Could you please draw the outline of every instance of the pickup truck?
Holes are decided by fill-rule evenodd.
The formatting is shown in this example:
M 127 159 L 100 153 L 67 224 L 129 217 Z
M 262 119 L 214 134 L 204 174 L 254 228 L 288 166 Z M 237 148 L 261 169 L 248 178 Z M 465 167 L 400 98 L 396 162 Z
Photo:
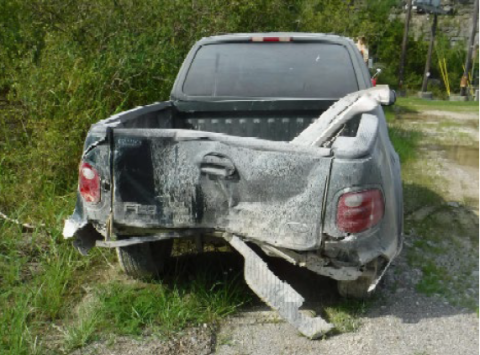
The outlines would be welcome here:
M 298 311 L 304 299 L 268 269 L 268 265 L 259 255 L 260 251 L 337 280 L 339 294 L 348 297 L 364 297 L 369 296 L 388 266 L 402 249 L 403 207 L 399 159 L 389 139 L 385 117 L 381 105 L 394 103 L 394 93 L 386 87 L 372 87 L 370 74 L 355 44 L 349 39 L 334 35 L 299 33 L 255 33 L 224 35 L 204 38 L 195 44 L 185 59 L 173 87 L 170 100 L 140 107 L 114 115 L 91 126 L 87 136 L 79 169 L 78 197 L 74 213 L 65 223 L 64 238 L 74 238 L 74 246 L 84 255 L 94 246 L 116 248 L 120 262 L 126 273 L 136 277 L 151 277 L 160 275 L 176 238 L 192 238 L 199 242 L 219 239 L 227 242 L 245 257 L 245 278 L 250 287 L 265 301 L 305 335 L 314 338 L 328 331 L 332 326 L 320 318 L 309 318 Z

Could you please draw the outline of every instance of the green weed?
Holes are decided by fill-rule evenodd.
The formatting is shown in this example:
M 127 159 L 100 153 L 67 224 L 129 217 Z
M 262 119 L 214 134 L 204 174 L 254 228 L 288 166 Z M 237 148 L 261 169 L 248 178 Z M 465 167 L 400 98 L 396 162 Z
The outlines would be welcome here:
M 390 139 L 396 151 L 400 158 L 401 163 L 404 164 L 410 160 L 414 160 L 417 156 L 418 142 L 422 138 L 422 134 L 418 131 L 414 130 L 409 130 L 396 126 L 391 126 L 389 129 L 389 133 Z
M 74 334 L 84 335 L 79 339 L 89 339 L 94 329 L 101 333 L 111 333 L 127 335 L 137 335 L 154 332 L 166 335 L 189 326 L 212 322 L 226 315 L 230 314 L 247 301 L 243 293 L 238 290 L 237 281 L 231 281 L 225 284 L 218 283 L 211 285 L 208 281 L 200 279 L 187 286 L 178 286 L 168 287 L 160 283 L 144 283 L 138 282 L 130 283 L 112 282 L 105 285 L 98 285 L 95 289 L 93 295 L 95 302 L 93 314 L 96 320 L 87 319 L 75 326 L 69 334 Z
M 98 325 L 98 320 L 96 312 L 97 308 L 98 307 L 92 306 L 88 308 L 84 306 L 78 314 L 77 318 L 73 320 L 72 324 L 66 326 L 62 332 L 63 334 L 63 349 L 68 352 L 74 349 L 83 347 L 98 337 L 97 327 Z
M 353 332 L 357 330 L 360 324 L 359 316 L 365 313 L 368 304 L 364 301 L 349 300 L 347 301 L 345 300 L 340 303 L 336 305 L 332 306 L 325 307 L 324 311 L 328 320 L 335 326 L 335 332 L 340 333 Z
M 422 264 L 422 268 L 423 276 L 420 282 L 416 286 L 417 290 L 424 293 L 428 295 L 439 294 L 444 293 L 445 287 L 445 283 L 450 280 L 449 274 L 447 270 L 434 264 L 433 260 L 424 260 Z

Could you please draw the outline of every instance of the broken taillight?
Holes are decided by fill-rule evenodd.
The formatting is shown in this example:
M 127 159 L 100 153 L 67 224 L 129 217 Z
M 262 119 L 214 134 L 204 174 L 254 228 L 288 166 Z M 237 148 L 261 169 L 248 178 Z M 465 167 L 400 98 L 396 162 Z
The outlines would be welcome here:
M 384 212 L 384 201 L 382 192 L 376 189 L 345 193 L 340 197 L 337 208 L 337 226 L 340 231 L 350 233 L 358 233 L 374 226 L 382 219 Z
M 89 164 L 85 162 L 81 162 L 79 169 L 79 191 L 81 195 L 86 202 L 93 203 L 99 203 L 101 195 L 100 184 L 100 177 L 96 169 Z

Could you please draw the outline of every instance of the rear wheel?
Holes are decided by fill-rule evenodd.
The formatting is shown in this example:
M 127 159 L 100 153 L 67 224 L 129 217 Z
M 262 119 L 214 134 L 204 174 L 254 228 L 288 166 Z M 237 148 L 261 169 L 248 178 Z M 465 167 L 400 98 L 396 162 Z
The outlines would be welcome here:
M 171 254 L 173 243 L 173 239 L 137 244 L 129 246 L 117 248 L 117 255 L 121 266 L 127 275 L 141 279 L 147 279 L 156 278 L 160 276 L 164 270 L 166 262 Z
M 337 281 L 337 288 L 339 293 L 342 297 L 354 299 L 367 299 L 373 295 L 373 291 L 369 292 L 368 290 L 370 286 L 375 280 L 377 276 L 378 272 L 378 261 L 376 260 L 370 263 L 367 267 L 365 274 L 355 280 L 344 281 L 342 280 Z

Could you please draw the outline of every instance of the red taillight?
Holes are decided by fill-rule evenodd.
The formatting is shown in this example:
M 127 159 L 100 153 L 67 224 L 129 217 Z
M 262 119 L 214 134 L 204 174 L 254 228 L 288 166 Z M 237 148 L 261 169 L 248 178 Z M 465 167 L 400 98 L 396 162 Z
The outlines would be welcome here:
M 89 164 L 85 162 L 81 162 L 79 169 L 79 191 L 81 195 L 86 202 L 95 203 L 99 203 L 101 194 L 100 185 L 100 177 L 96 169 Z
M 253 42 L 289 42 L 293 39 L 290 37 L 252 37 L 251 40 Z
M 382 219 L 384 212 L 384 201 L 382 192 L 377 189 L 363 191 L 346 193 L 341 196 L 338 203 L 337 212 L 337 226 L 342 232 L 353 233 L 357 233 L 365 230 L 377 224 Z

